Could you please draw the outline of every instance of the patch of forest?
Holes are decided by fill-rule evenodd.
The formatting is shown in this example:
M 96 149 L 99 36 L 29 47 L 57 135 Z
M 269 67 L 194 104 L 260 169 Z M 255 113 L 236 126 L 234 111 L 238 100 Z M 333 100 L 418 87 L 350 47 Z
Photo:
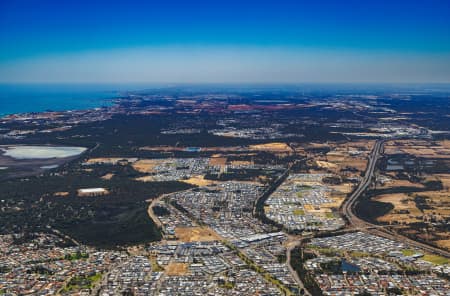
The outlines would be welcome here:
M 160 231 L 147 214 L 148 200 L 163 194 L 187 189 L 193 186 L 180 182 L 139 182 L 132 179 L 137 173 L 127 166 L 121 167 L 106 166 L 106 167 L 89 170 L 76 167 L 54 173 L 23 179 L 16 179 L 4 182 L 0 188 L 0 200 L 2 200 L 2 210 L 0 214 L 0 233 L 6 233 L 36 231 L 49 231 L 48 226 L 71 236 L 76 240 L 89 245 L 108 248 L 123 245 L 142 243 L 159 240 L 161 236 Z M 77 197 L 77 189 L 103 187 L 109 191 L 108 195 L 91 197 Z M 107 172 L 115 174 L 112 178 L 107 180 L 100 177 Z

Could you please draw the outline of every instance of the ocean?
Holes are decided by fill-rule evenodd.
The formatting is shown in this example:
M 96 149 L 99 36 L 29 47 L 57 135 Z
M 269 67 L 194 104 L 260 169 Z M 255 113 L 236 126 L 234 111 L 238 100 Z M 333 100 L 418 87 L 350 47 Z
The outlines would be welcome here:
M 114 86 L 110 85 L 52 85 L 48 84 L 44 85 L 32 85 L 28 84 L 18 85 L 12 85 L 0 84 L 0 116 L 18 113 L 50 111 L 80 110 L 111 105 L 111 99 L 117 96 L 119 92 Z

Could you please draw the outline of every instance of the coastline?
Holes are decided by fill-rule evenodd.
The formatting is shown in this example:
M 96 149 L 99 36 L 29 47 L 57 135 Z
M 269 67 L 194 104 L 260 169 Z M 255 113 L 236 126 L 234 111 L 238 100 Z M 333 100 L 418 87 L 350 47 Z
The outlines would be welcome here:
M 113 105 L 113 101 L 119 93 L 111 87 L 108 89 L 102 86 L 71 86 L 49 85 L 0 85 L 0 118 L 7 116 L 32 113 L 55 112 L 60 112 L 86 110 L 105 107 L 109 107 Z

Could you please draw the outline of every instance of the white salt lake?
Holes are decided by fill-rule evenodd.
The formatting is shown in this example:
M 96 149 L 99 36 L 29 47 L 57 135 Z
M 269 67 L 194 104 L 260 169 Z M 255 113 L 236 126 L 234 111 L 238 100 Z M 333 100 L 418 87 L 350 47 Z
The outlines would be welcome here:
M 4 151 L 3 156 L 7 156 L 11 157 L 15 159 L 39 159 L 62 158 L 76 156 L 84 152 L 88 148 L 80 147 L 51 146 L 26 146 L 18 145 L 16 146 L 11 146 L 1 147 L 0 149 Z

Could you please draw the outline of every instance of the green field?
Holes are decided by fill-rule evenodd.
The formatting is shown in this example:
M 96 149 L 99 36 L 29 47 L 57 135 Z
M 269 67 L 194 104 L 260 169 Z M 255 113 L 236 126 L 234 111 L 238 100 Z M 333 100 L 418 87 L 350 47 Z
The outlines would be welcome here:
M 330 219 L 335 218 L 334 214 L 330 212 L 326 212 L 328 213 L 325 213 L 326 218 Z
M 295 209 L 293 212 L 294 215 L 299 216 L 304 215 L 305 213 L 303 209 Z
M 450 260 L 444 257 L 436 255 L 426 254 L 428 255 L 424 255 L 422 259 L 425 261 L 431 262 L 432 263 L 436 265 L 441 265 L 448 264 L 450 261 Z
M 401 251 L 404 256 L 411 256 L 417 253 L 417 252 L 411 249 L 404 249 Z

